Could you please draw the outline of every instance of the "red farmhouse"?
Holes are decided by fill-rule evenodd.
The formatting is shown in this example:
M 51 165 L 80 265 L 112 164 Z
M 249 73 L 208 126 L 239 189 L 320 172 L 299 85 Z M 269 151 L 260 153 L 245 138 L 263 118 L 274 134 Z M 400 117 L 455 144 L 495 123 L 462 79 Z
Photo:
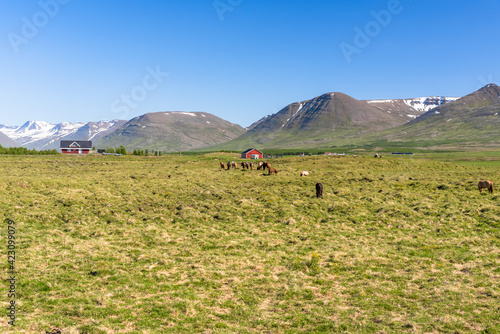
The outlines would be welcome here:
M 64 140 L 60 142 L 60 147 L 62 155 L 63 154 L 89 154 L 92 149 L 92 142 L 90 141 L 64 141 Z
M 252 159 L 262 159 L 263 157 L 263 153 L 253 148 L 246 151 L 241 154 L 241 158 Z

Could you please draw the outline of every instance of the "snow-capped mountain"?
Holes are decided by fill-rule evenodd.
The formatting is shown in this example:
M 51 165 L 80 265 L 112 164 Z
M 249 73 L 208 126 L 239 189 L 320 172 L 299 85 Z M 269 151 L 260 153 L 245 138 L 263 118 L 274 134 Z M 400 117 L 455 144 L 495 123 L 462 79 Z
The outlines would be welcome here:
M 114 120 L 112 121 L 106 121 L 82 123 L 75 123 L 65 122 L 57 124 L 53 124 L 42 121 L 28 121 L 19 127 L 13 126 L 0 125 L 0 131 L 4 134 L 24 147 L 31 149 L 43 150 L 50 149 L 58 149 L 60 140 L 91 140 L 96 139 L 111 133 L 127 122 L 123 120 Z

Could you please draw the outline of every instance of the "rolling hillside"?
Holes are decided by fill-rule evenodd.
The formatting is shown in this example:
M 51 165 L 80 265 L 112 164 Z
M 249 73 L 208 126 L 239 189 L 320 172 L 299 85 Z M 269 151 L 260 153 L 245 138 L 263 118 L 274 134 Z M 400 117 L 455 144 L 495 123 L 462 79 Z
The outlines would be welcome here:
M 124 146 L 129 150 L 136 149 L 140 149 L 159 150 L 168 152 L 183 151 L 199 148 L 226 142 L 239 136 L 245 132 L 241 126 L 234 124 L 208 113 L 200 112 L 156 112 L 146 114 L 132 119 L 119 129 L 111 134 L 100 139 L 95 142 L 95 146 L 100 148 Z

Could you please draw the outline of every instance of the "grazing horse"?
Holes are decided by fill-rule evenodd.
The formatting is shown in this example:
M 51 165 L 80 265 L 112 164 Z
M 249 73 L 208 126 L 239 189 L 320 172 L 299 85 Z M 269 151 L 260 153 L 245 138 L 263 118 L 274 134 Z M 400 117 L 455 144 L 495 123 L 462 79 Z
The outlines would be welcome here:
M 309 172 L 307 171 L 301 171 L 300 174 L 301 177 L 305 176 L 309 176 Z
M 316 183 L 316 196 L 317 198 L 321 198 L 323 195 L 323 185 L 320 183 Z
M 276 176 L 278 173 L 278 171 L 277 170 L 273 168 L 269 168 L 269 175 L 273 174 L 273 172 Z
M 258 165 L 257 170 L 261 170 L 263 167 L 263 162 L 259 162 Z
M 487 180 L 485 181 L 480 181 L 478 184 L 478 188 L 480 192 L 482 192 L 482 188 L 486 188 L 491 193 L 493 193 L 493 183 L 491 181 Z
M 224 163 L 222 162 L 220 162 L 220 166 L 221 170 L 225 170 L 225 168 L 226 168 Z

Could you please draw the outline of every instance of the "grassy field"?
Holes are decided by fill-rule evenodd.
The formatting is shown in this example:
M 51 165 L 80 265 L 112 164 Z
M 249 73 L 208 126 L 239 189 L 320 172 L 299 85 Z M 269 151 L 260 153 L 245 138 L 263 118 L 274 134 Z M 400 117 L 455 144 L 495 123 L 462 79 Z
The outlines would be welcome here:
M 477 182 L 484 178 L 500 185 L 500 165 L 462 164 L 457 156 L 448 162 L 404 156 L 313 157 L 276 159 L 271 161 L 280 174 L 267 177 L 262 171 L 219 170 L 219 161 L 240 160 L 233 154 L 220 153 L 200 156 L 126 157 L 99 156 L 77 157 L 49 156 L 22 157 L 0 156 L 0 201 L 2 218 L 15 220 L 17 250 L 16 327 L 8 326 L 7 309 L 9 303 L 7 254 L 4 250 L 1 332 L 24 333 L 276 333 L 500 333 L 500 194 L 477 191 Z M 316 181 L 324 184 L 324 198 L 316 199 L 314 188 Z M 3 249 L 7 248 L 7 224 L 3 224 L 0 237 Z M 309 170 L 310 177 L 299 178 L 300 170 Z

